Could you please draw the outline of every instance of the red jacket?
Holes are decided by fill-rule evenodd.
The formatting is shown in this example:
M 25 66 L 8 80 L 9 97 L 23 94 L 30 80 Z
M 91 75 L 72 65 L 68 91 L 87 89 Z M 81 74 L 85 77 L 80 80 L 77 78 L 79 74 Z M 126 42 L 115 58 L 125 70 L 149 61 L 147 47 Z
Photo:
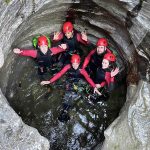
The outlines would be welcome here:
M 49 80 L 50 82 L 51 83 L 52 83 L 57 80 L 62 76 L 68 71 L 71 69 L 71 65 L 69 64 L 65 66 L 61 71 L 56 74 Z M 94 88 L 95 88 L 95 84 L 92 80 L 84 69 L 81 69 L 79 70 L 80 72 L 91 86 Z
M 89 40 L 85 41 L 83 40 L 82 37 L 81 33 L 77 33 L 77 41 L 85 45 L 87 45 L 91 42 L 87 41 Z M 57 42 L 63 39 L 64 35 L 62 32 L 59 34 L 58 40 L 53 40 L 53 42 Z M 52 37 L 52 39 L 53 39 L 53 38 Z
M 92 54 L 93 56 L 96 52 L 96 49 L 91 50 L 90 52 L 85 59 L 82 67 L 84 70 L 86 68 L 91 60 Z M 106 49 L 107 54 L 108 53 L 113 53 L 108 49 Z
M 106 84 L 109 88 L 110 83 L 114 83 L 114 77 L 111 77 L 111 72 L 106 72 L 105 75 L 105 81 L 104 81 L 100 83 L 101 87 L 104 87 Z
M 24 50 L 26 49 L 22 50 L 21 48 L 21 53 L 18 55 L 25 56 L 29 56 L 35 58 L 37 58 L 37 50 Z M 53 47 L 48 49 L 52 52 L 52 55 L 54 55 L 62 52 L 65 51 L 65 50 L 59 47 Z
M 108 88 L 110 85 L 110 84 L 113 85 L 110 83 L 114 83 L 114 77 L 111 77 L 111 69 L 107 68 L 108 69 L 103 69 L 99 67 L 98 69 L 97 67 L 95 82 L 96 84 L 100 84 L 102 88 L 103 87 L 104 87 L 106 84 Z

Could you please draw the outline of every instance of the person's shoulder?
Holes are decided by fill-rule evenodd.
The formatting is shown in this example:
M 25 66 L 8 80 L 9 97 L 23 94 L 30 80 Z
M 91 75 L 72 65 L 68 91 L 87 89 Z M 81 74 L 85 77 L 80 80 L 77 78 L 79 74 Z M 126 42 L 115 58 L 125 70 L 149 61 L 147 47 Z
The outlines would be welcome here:
M 96 54 L 96 48 L 95 48 L 91 50 L 90 53 L 92 54 Z
M 65 68 L 69 68 L 67 69 L 71 68 L 71 64 L 67 64 L 63 67 Z
M 106 49 L 107 53 L 113 53 L 113 51 L 108 48 Z

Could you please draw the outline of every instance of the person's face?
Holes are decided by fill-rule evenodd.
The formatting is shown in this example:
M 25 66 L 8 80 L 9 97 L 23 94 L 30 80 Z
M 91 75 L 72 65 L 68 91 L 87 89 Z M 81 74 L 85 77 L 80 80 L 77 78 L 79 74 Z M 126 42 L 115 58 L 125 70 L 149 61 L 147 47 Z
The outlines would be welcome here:
M 102 64 L 102 69 L 105 69 L 109 67 L 109 61 L 105 59 L 103 59 Z
M 41 52 L 45 54 L 45 52 L 46 54 L 48 50 L 48 46 L 46 45 L 41 45 L 40 48 Z
M 106 47 L 104 46 L 98 46 L 97 49 L 97 54 L 99 55 L 105 52 Z
M 66 31 L 65 36 L 69 39 L 73 37 L 73 31 L 69 32 L 67 32 Z
M 72 67 L 76 70 L 77 70 L 80 64 L 78 63 L 72 63 Z

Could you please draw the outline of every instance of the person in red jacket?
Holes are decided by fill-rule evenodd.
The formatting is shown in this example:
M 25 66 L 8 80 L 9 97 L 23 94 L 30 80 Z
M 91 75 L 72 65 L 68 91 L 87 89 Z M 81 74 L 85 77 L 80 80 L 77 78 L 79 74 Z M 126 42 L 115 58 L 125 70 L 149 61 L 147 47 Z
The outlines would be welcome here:
M 98 67 L 96 73 L 96 78 L 95 76 L 94 81 L 96 89 L 97 90 L 99 90 L 99 94 L 98 95 L 94 93 L 95 94 L 90 94 L 88 97 L 88 99 L 94 103 L 96 103 L 101 100 L 107 100 L 109 96 L 111 91 L 113 90 L 115 85 L 114 78 L 119 72 L 119 69 L 115 67 L 117 66 L 115 65 L 114 65 L 116 61 L 116 59 L 115 55 L 111 53 L 106 53 L 108 54 L 105 54 L 103 59 L 102 62 L 102 67 Z M 113 70 L 115 69 L 115 71 L 111 71 Z
M 53 41 L 54 42 L 58 42 L 59 40 L 60 44 L 64 44 L 66 49 L 67 49 L 65 53 L 64 52 L 60 60 L 61 65 L 62 64 L 66 64 L 69 63 L 71 55 L 71 54 L 78 53 L 82 54 L 82 51 L 80 47 L 80 43 L 85 45 L 89 45 L 90 43 L 87 38 L 87 36 L 86 32 L 82 32 L 80 33 L 75 30 L 74 31 L 74 27 L 72 23 L 68 21 L 64 23 L 62 28 L 62 32 L 54 32 Z
M 102 67 L 98 67 L 96 74 L 96 79 L 95 77 L 94 83 L 96 84 L 96 88 L 97 88 L 96 90 L 103 87 L 106 86 L 108 91 L 112 91 L 114 88 L 114 76 L 118 74 L 119 73 L 119 69 L 115 67 L 114 66 L 114 65 L 116 61 L 116 57 L 115 55 L 111 53 L 106 53 L 108 54 L 105 54 L 103 59 L 102 62 Z M 117 71 L 113 72 L 111 71 L 115 69 L 115 70 Z
M 68 75 L 69 77 L 78 79 L 82 78 L 82 75 L 92 87 L 96 89 L 95 90 L 95 92 L 99 93 L 97 89 L 94 87 L 97 87 L 96 86 L 87 73 L 85 69 L 81 69 L 80 64 L 80 56 L 77 54 L 73 54 L 71 58 L 71 64 L 66 64 L 68 65 L 64 66 L 62 70 L 56 74 L 48 81 L 43 81 L 42 80 L 41 85 L 49 84 L 54 82 L 64 75 L 67 71 L 68 73 Z
M 96 44 L 97 48 L 96 48 L 92 50 L 91 51 L 85 59 L 83 65 L 83 69 L 87 68 L 86 69 L 91 73 L 92 73 L 93 77 L 96 73 L 96 71 L 98 67 L 102 67 L 102 62 L 103 58 L 106 53 L 112 53 L 111 50 L 110 50 L 107 48 L 108 44 L 108 42 L 106 38 L 99 38 Z
M 50 68 L 53 64 L 54 62 L 53 55 L 56 55 L 57 54 L 65 51 L 65 49 L 63 49 L 63 45 L 61 46 L 49 48 L 48 45 L 48 40 L 46 36 L 40 36 L 38 39 L 37 45 L 38 45 L 39 50 L 26 50 L 24 49 L 14 48 L 13 51 L 15 54 L 18 54 L 22 56 L 29 56 L 36 59 L 38 66 L 38 73 L 39 75 L 43 75 L 46 71 L 47 73 L 47 68 Z

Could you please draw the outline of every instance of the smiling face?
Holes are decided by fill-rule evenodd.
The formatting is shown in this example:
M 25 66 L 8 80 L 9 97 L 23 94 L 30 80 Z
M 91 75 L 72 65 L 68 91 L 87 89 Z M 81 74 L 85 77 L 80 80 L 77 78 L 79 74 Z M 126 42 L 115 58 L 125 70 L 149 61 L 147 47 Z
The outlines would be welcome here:
M 105 52 L 106 48 L 105 46 L 98 46 L 97 49 L 97 54 L 99 55 Z
M 72 67 L 76 70 L 77 70 L 80 64 L 75 62 L 76 63 L 72 63 Z
M 103 59 L 102 64 L 102 69 L 105 69 L 109 67 L 109 61 L 107 59 Z
M 72 38 L 73 36 L 73 31 L 69 32 L 66 32 L 65 35 L 67 38 L 68 39 Z
M 46 45 L 43 45 L 39 46 L 40 49 L 43 54 L 47 53 L 48 49 L 48 46 Z

